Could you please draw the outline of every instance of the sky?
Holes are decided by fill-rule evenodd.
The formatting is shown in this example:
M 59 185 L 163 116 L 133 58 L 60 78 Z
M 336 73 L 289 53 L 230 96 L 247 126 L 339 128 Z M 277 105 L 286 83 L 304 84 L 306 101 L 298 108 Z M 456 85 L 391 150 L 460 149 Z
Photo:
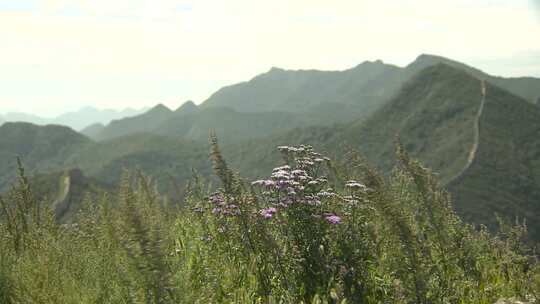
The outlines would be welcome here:
M 200 103 L 221 87 L 247 80 L 274 67 L 298 69 L 344 70 L 367 60 L 380 59 L 403 67 L 422 53 L 437 54 L 472 65 L 494 75 L 509 76 L 540 76 L 540 0 L 400 0 L 270 0 L 0 0 L 0 113 L 15 111 L 50 117 L 86 106 L 121 109 L 126 107 L 139 108 L 162 103 L 174 109 L 188 99 Z

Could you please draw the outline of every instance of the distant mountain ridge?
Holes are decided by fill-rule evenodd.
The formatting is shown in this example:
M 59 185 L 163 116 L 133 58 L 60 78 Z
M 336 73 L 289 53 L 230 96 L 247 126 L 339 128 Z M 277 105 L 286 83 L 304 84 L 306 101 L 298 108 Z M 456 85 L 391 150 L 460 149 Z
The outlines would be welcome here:
M 112 139 L 138 133 L 147 133 L 161 136 L 176 137 L 207 143 L 210 130 L 215 130 L 222 139 L 229 142 L 238 141 L 265 136 L 306 124 L 297 115 L 282 111 L 251 113 L 240 112 L 224 107 L 216 107 L 205 109 L 201 109 L 192 102 L 186 102 L 174 112 L 165 106 L 160 104 L 144 114 L 115 121 L 102 128 L 95 126 L 96 134 L 90 137 L 100 141 Z M 86 129 L 86 134 L 92 135 L 90 131 Z
M 332 102 L 342 105 L 357 104 L 363 104 L 361 111 L 373 112 L 385 101 L 397 93 L 401 85 L 421 70 L 427 67 L 442 63 L 464 70 L 476 77 L 481 77 L 533 103 L 540 97 L 540 79 L 531 77 L 507 78 L 493 76 L 459 62 L 439 56 L 434 55 L 422 54 L 411 63 L 403 68 L 390 64 L 386 64 L 379 60 L 372 62 L 367 61 L 351 69 L 343 71 L 289 70 L 273 68 L 268 72 L 255 77 L 249 81 L 225 87 L 219 90 L 201 104 L 201 108 L 217 106 L 228 106 L 238 111 L 249 112 L 266 111 L 276 109 L 294 112 L 303 112 L 310 107 Z
M 129 108 L 122 110 L 116 110 L 108 109 L 102 110 L 91 107 L 85 107 L 77 111 L 65 113 L 53 118 L 45 118 L 30 114 L 13 112 L 4 114 L 0 118 L 0 123 L 2 120 L 12 122 L 27 122 L 39 125 L 55 124 L 67 126 L 78 131 L 88 126 L 96 123 L 107 124 L 113 120 L 131 116 L 135 116 L 146 112 L 149 108 L 135 109 Z
M 115 120 L 103 128 L 94 138 L 98 140 L 104 140 L 136 133 L 145 132 L 149 132 L 160 125 L 164 121 L 173 116 L 174 112 L 162 104 L 158 104 L 146 112 L 136 116 Z
M 422 69 L 441 63 L 463 70 L 475 77 L 487 80 L 535 104 L 540 95 L 540 79 L 531 77 L 513 78 L 495 77 L 459 62 L 439 56 L 423 54 L 404 68 L 379 61 L 366 61 L 353 68 L 344 71 L 286 70 L 274 67 L 267 72 L 259 75 L 248 81 L 228 86 L 217 91 L 209 98 L 198 106 L 188 101 L 175 111 L 159 105 L 142 115 L 114 121 L 92 138 L 100 140 L 141 132 L 172 136 L 184 136 L 195 133 L 199 135 L 188 135 L 189 139 L 205 139 L 199 134 L 206 134 L 209 129 L 227 125 L 233 121 L 237 124 L 250 124 L 259 115 L 273 116 L 277 119 L 287 117 L 286 123 L 281 129 L 273 125 L 261 126 L 261 132 L 248 132 L 245 139 L 266 136 L 286 128 L 326 125 L 365 120 L 382 107 L 389 100 L 398 93 L 401 87 Z M 226 138 L 241 138 L 242 133 L 228 133 L 234 129 L 226 128 L 220 132 Z M 234 111 L 221 111 L 221 115 L 211 114 L 210 109 L 229 108 Z M 206 125 L 197 122 L 196 117 L 213 117 Z M 202 131 L 191 132 L 189 129 Z

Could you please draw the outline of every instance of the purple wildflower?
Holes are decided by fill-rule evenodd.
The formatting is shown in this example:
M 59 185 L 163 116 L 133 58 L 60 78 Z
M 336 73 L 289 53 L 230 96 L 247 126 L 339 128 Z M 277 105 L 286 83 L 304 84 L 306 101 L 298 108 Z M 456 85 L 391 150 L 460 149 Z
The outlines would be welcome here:
M 291 169 L 289 165 L 282 165 L 284 166 L 277 167 L 273 169 L 274 172 L 279 171 L 289 171 Z
M 327 222 L 333 225 L 340 224 L 342 220 L 341 217 L 338 216 L 334 214 L 325 214 L 325 218 Z
M 275 186 L 275 182 L 271 180 L 264 180 L 263 182 L 263 186 L 267 187 L 268 188 L 274 187 Z
M 224 196 L 220 193 L 217 192 L 213 194 L 209 197 L 210 202 L 216 204 L 221 205 L 225 200 Z
M 275 184 L 278 189 L 285 189 L 289 187 L 289 181 L 285 180 L 278 180 Z
M 296 170 L 291 171 L 291 175 L 292 174 L 295 176 L 305 176 L 307 174 L 305 170 L 296 169 Z
M 259 213 L 266 219 L 269 219 L 273 217 L 273 216 L 277 211 L 277 209 L 273 207 L 269 207 L 271 208 L 262 209 Z
M 276 170 L 278 171 L 274 171 L 271 176 L 272 178 L 280 180 L 285 179 L 289 179 L 290 177 L 290 173 L 284 170 Z
M 321 202 L 319 198 L 315 196 L 309 195 L 305 197 L 305 203 L 312 206 L 317 206 L 321 204 Z

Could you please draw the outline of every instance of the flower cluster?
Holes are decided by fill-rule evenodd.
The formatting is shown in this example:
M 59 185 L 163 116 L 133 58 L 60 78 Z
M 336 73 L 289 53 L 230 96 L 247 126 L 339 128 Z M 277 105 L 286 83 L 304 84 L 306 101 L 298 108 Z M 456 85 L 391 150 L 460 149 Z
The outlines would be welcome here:
M 238 207 L 234 202 L 234 199 L 225 197 L 221 192 L 217 192 L 209 196 L 209 203 L 213 206 L 212 213 L 217 215 L 230 216 L 239 215 L 240 211 Z
M 350 189 L 353 191 L 357 191 L 366 192 L 370 189 L 369 188 L 365 186 L 365 185 L 354 180 L 350 180 L 345 183 L 345 187 Z
M 262 216 L 267 219 L 272 218 L 273 216 L 277 211 L 277 209 L 273 207 L 269 207 L 271 208 L 262 209 L 260 212 L 261 216 Z
M 321 174 L 321 164 L 330 160 L 313 151 L 311 146 L 303 146 L 297 147 L 281 146 L 277 148 L 284 153 L 290 164 L 277 167 L 273 169 L 272 173 L 268 179 L 254 181 L 251 185 L 261 189 L 264 196 L 271 207 L 260 210 L 259 213 L 263 218 L 270 219 L 282 208 L 287 208 L 293 204 L 303 204 L 311 206 L 320 206 L 323 200 L 336 196 L 335 192 L 327 186 L 328 180 L 325 176 Z M 336 224 L 341 223 L 341 218 L 333 214 L 326 214 L 325 212 L 324 217 L 329 223 Z
M 338 216 L 332 213 L 325 213 L 325 215 L 324 216 L 327 222 L 334 225 L 339 224 L 340 224 L 342 219 Z

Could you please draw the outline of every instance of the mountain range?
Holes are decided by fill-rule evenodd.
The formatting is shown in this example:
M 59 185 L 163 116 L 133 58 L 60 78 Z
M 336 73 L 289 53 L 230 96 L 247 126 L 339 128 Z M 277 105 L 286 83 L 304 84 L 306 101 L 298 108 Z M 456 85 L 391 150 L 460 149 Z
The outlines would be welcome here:
M 5 189 L 15 176 L 14 155 L 21 155 L 30 174 L 57 174 L 78 168 L 76 176 L 86 176 L 93 181 L 79 184 L 112 186 L 117 183 L 124 168 L 138 168 L 155 178 L 161 190 L 173 198 L 178 196 L 187 180 L 196 172 L 207 177 L 212 174 L 207 140 L 210 130 L 214 130 L 221 142 L 224 154 L 231 165 L 248 178 L 261 177 L 279 163 L 278 145 L 311 144 L 334 158 L 348 148 L 356 149 L 387 176 L 392 172 L 396 136 L 408 152 L 437 174 L 442 184 L 453 195 L 456 212 L 469 222 L 496 227 L 496 213 L 509 220 L 526 219 L 532 240 L 540 240 L 540 110 L 536 104 L 540 93 L 540 79 L 528 77 L 518 78 L 495 77 L 461 63 L 437 56 L 421 55 L 414 62 L 403 68 L 377 61 L 363 63 L 347 71 L 291 71 L 275 68 L 248 81 L 220 89 L 200 106 L 188 101 L 174 111 L 160 104 L 140 115 L 112 121 L 108 124 L 95 124 L 79 133 L 62 126 L 39 126 L 21 123 L 6 123 L 0 129 L 0 189 Z
M 54 118 L 45 118 L 38 116 L 24 113 L 12 112 L 0 115 L 0 125 L 3 121 L 12 122 L 27 122 L 39 125 L 55 124 L 68 126 L 75 130 L 81 130 L 84 128 L 96 123 L 107 124 L 113 120 L 141 114 L 149 110 L 146 108 L 136 110 L 129 108 L 122 110 L 114 110 L 108 109 L 102 110 L 91 107 L 84 107 L 77 111 L 65 113 Z

